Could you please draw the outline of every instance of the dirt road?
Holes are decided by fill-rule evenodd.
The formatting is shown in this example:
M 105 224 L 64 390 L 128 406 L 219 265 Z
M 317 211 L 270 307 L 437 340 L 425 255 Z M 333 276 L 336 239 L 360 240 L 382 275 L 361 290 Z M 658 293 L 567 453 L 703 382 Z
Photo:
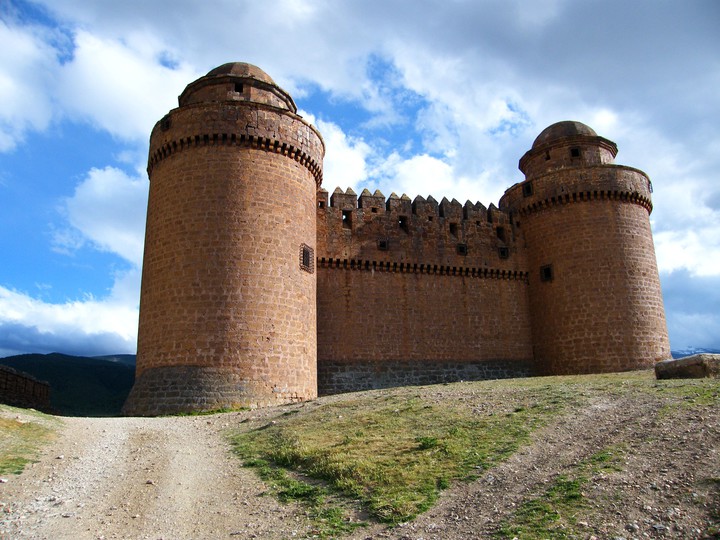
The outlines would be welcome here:
M 279 504 L 274 498 L 258 496 L 266 490 L 254 473 L 239 466 L 239 461 L 230 454 L 228 443 L 220 433 L 233 414 L 203 417 L 144 418 L 66 418 L 58 439 L 37 464 L 27 468 L 22 475 L 5 477 L 7 482 L 0 486 L 0 499 L 4 505 L 0 517 L 0 539 L 120 539 L 291 538 L 299 533 L 301 526 L 292 506 Z

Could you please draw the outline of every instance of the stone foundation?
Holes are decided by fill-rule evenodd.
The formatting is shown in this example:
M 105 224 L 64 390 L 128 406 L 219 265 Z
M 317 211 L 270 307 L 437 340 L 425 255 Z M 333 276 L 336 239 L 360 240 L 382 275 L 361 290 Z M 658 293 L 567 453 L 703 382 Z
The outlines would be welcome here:
M 137 378 L 123 409 L 123 414 L 127 416 L 152 416 L 216 410 L 223 408 L 261 407 L 301 401 L 315 396 L 301 396 L 285 387 L 275 386 L 263 381 L 251 380 L 237 372 L 225 369 L 195 366 L 168 366 L 146 370 Z
M 498 361 L 464 362 L 412 361 L 354 362 L 352 364 L 328 361 L 319 361 L 318 366 L 318 395 L 328 395 L 348 392 L 395 387 L 469 381 L 524 377 L 532 376 L 534 373 L 529 364 L 523 362 L 500 360 Z

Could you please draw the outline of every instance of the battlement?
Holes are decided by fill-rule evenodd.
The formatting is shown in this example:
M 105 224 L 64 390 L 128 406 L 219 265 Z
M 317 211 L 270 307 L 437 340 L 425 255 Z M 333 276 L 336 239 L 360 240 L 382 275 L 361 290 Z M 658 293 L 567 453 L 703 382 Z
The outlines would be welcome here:
M 439 203 L 432 195 L 425 198 L 418 195 L 412 200 L 405 194 L 392 193 L 387 199 L 378 189 L 373 193 L 366 189 L 358 196 L 350 187 L 344 191 L 337 187 L 330 197 L 324 188 L 317 192 L 318 236 L 318 257 L 330 260 L 356 260 L 383 265 L 390 263 L 402 267 L 423 268 L 422 273 L 441 273 L 427 272 L 426 268 L 450 268 L 473 269 L 478 275 L 482 269 L 492 268 L 508 272 L 521 270 L 521 261 L 508 215 L 492 204 L 487 208 L 482 203 L 468 201 L 463 205 L 455 199 L 449 200 L 444 197 Z

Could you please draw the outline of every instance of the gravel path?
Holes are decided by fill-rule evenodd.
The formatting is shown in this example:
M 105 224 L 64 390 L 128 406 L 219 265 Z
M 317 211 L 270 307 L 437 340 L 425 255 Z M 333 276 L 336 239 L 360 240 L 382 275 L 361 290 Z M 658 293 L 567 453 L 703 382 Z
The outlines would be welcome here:
M 253 472 L 242 468 L 229 451 L 229 445 L 220 432 L 236 415 L 195 417 L 143 418 L 66 418 L 58 440 L 48 448 L 40 461 L 19 476 L 10 475 L 0 487 L 0 539 L 142 539 L 291 538 L 305 532 L 293 506 L 280 504 L 272 497 L 261 497 L 266 488 Z

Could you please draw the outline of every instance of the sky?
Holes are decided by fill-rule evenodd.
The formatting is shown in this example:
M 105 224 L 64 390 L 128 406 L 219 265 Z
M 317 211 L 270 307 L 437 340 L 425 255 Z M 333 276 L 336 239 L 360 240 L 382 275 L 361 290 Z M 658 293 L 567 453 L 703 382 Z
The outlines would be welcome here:
M 293 96 L 303 117 L 318 127 L 326 143 L 323 187 L 374 191 L 497 204 L 505 189 L 523 179 L 517 162 L 544 128 L 563 119 L 581 121 L 620 147 L 616 163 L 639 168 L 649 175 L 654 185 L 652 224 L 672 349 L 720 346 L 720 2 L 647 0 L 361 0 L 192 1 L 186 0 L 0 0 L 0 356 L 29 352 L 97 355 L 135 352 L 148 180 L 146 172 L 149 134 L 155 122 L 175 106 L 185 86 L 220 64 L 237 60 L 258 65 Z

